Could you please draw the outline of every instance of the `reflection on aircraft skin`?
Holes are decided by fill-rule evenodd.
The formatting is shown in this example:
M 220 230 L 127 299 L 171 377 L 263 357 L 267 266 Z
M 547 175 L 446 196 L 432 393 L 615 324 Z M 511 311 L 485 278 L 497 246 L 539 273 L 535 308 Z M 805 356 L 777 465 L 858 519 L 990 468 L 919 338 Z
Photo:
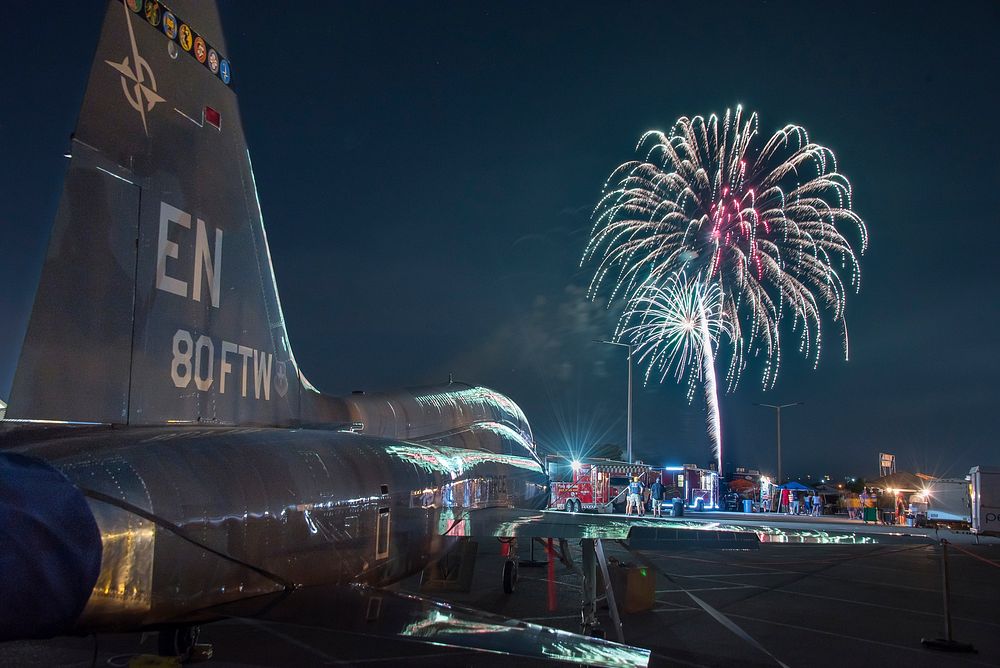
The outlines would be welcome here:
M 576 642 L 573 635 L 557 629 L 545 629 L 544 633 L 536 633 L 535 640 L 540 646 L 542 655 L 553 660 L 584 665 L 596 664 L 629 666 L 646 665 L 648 652 L 625 645 L 607 644 L 583 646 Z M 471 635 L 493 635 L 501 641 L 510 634 L 510 626 L 477 620 L 467 620 L 443 606 L 436 609 L 427 610 L 424 617 L 407 625 L 399 635 L 447 644 L 452 637 Z
M 444 538 L 441 534 L 460 525 L 466 511 L 484 508 L 544 508 L 548 498 L 548 480 L 526 434 L 509 411 L 483 423 L 458 424 L 422 442 L 404 442 L 337 430 L 177 427 L 110 428 L 96 427 L 52 427 L 19 433 L 12 450 L 48 461 L 91 496 L 88 501 L 101 533 L 104 550 L 100 577 L 77 627 L 83 631 L 133 624 L 157 624 L 181 617 L 195 619 L 200 609 L 245 597 L 284 590 L 286 581 L 299 585 L 360 582 L 380 586 L 411 574 L 452 545 L 459 530 Z M 456 411 L 457 417 L 484 416 L 481 400 L 470 409 Z M 156 525 L 139 512 L 163 522 Z
M 556 660 L 576 664 L 620 667 L 649 665 L 650 650 L 589 638 L 582 643 L 580 637 L 564 631 L 397 592 L 373 589 L 360 585 L 339 585 L 298 589 L 290 593 L 243 600 L 221 606 L 215 613 L 221 616 L 253 619 L 255 625 L 279 624 L 281 629 L 306 630 L 311 643 L 327 637 L 326 633 L 348 633 L 353 638 L 360 636 L 410 639 L 442 646 L 465 647 L 517 657 Z
M 468 509 L 457 518 L 475 535 L 489 534 L 499 537 L 514 537 L 527 538 L 566 534 L 561 527 L 571 524 L 577 537 L 586 539 L 627 540 L 635 536 L 635 532 L 678 531 L 688 536 L 693 543 L 698 533 L 755 535 L 759 543 L 863 544 L 878 544 L 890 542 L 927 542 L 927 535 L 899 532 L 859 533 L 847 528 L 840 530 L 821 530 L 768 524 L 751 517 L 746 522 L 736 523 L 697 519 L 646 519 L 590 515 L 552 511 L 534 513 L 513 511 L 505 509 Z

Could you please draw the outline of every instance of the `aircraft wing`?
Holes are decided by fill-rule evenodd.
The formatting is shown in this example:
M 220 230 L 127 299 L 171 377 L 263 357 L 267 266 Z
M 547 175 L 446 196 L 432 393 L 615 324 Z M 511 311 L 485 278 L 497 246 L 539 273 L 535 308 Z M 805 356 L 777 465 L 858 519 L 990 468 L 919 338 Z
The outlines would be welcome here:
M 484 508 L 464 511 L 442 530 L 442 535 L 453 536 L 582 539 L 626 540 L 633 549 L 677 549 L 687 547 L 734 549 L 753 549 L 760 543 L 865 544 L 933 542 L 936 538 L 932 531 L 902 527 L 885 527 L 873 525 L 856 526 L 830 523 L 829 527 L 792 519 L 751 517 L 746 520 L 687 518 L 647 518 L 548 511 L 533 511 L 505 508 Z
M 593 666 L 616 667 L 648 666 L 651 651 L 450 605 L 417 596 L 359 585 L 333 585 L 308 587 L 238 601 L 199 612 L 223 618 L 243 620 L 301 645 L 304 641 L 318 657 L 335 661 L 346 636 L 359 636 L 408 641 L 528 658 Z

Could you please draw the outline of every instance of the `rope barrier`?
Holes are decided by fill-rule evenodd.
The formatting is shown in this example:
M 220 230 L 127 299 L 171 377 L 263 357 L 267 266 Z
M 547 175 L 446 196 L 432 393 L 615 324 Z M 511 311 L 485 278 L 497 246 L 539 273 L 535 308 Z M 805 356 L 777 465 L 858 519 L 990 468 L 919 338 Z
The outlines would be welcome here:
M 1000 563 L 998 563 L 975 554 L 965 549 L 960 547 L 952 542 L 948 541 L 947 543 L 950 547 L 978 560 L 986 563 L 992 566 L 1000 568 Z

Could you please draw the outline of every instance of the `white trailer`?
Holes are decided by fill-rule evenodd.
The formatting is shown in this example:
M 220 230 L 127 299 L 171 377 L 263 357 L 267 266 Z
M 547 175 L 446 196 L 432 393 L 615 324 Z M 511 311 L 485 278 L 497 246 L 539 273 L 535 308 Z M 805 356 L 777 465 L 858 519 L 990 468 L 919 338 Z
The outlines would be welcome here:
M 1000 467 L 975 466 L 970 470 L 971 522 L 971 532 L 978 534 L 1000 536 Z
M 926 490 L 926 519 L 931 526 L 941 524 L 967 526 L 971 525 L 970 485 L 966 478 L 958 479 L 935 479 Z

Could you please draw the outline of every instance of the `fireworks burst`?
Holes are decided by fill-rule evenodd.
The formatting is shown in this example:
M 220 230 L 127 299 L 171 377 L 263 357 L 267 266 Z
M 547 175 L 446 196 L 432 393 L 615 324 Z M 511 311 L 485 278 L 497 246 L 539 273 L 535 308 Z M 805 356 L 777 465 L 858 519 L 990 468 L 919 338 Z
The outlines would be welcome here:
M 718 341 L 721 334 L 729 334 L 729 324 L 722 316 L 722 294 L 717 284 L 703 282 L 689 276 L 683 271 L 669 277 L 663 287 L 647 285 L 629 304 L 619 323 L 615 336 L 616 340 L 630 341 L 634 346 L 639 364 L 646 364 L 645 380 L 646 384 L 656 373 L 661 383 L 671 374 L 678 383 L 687 380 L 689 389 L 688 398 L 693 398 L 697 384 L 703 380 L 702 359 L 705 353 L 712 357 L 715 347 L 711 343 Z
M 646 132 L 636 147 L 640 158 L 623 164 L 612 172 L 593 214 L 594 229 L 581 261 L 598 263 L 588 292 L 592 298 L 608 283 L 612 302 L 618 296 L 631 303 L 650 286 L 665 285 L 683 270 L 698 283 L 717 285 L 732 347 L 727 375 L 728 389 L 734 389 L 750 355 L 764 357 L 763 386 L 770 389 L 776 381 L 780 360 L 779 323 L 788 317 L 799 336 L 799 350 L 818 365 L 821 339 L 821 314 L 827 309 L 842 331 L 846 358 L 848 341 L 845 318 L 847 285 L 856 290 L 861 286 L 858 258 L 842 229 L 855 229 L 862 254 L 868 242 L 864 221 L 852 211 L 850 182 L 838 171 L 832 150 L 811 142 L 803 127 L 787 125 L 764 142 L 758 132 L 758 117 L 739 108 L 723 116 L 680 118 L 669 132 Z
M 648 285 L 629 303 L 616 332 L 616 339 L 630 341 L 635 345 L 639 364 L 646 363 L 645 382 L 649 381 L 654 372 L 660 375 L 660 383 L 671 373 L 678 382 L 688 378 L 688 401 L 692 400 L 698 384 L 703 385 L 708 409 L 707 424 L 714 455 L 721 469 L 722 457 L 722 438 L 714 357 L 721 335 L 731 336 L 731 329 L 722 312 L 722 293 L 717 283 L 706 283 L 696 277 L 690 278 L 683 271 L 668 278 L 664 287 Z

